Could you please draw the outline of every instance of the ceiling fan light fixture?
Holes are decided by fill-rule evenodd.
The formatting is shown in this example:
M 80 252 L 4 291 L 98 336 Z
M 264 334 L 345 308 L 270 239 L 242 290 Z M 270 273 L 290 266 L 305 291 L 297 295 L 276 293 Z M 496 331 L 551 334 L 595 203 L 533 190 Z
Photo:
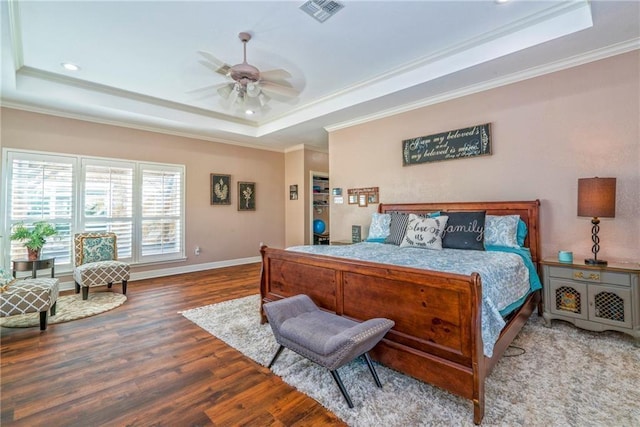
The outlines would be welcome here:
M 248 96 L 251 97 L 256 97 L 260 95 L 261 91 L 261 90 L 257 82 L 251 82 L 246 85 L 246 91 Z
M 265 107 L 268 102 L 271 99 L 263 93 L 260 93 L 258 96 L 258 100 L 260 104 L 261 107 Z

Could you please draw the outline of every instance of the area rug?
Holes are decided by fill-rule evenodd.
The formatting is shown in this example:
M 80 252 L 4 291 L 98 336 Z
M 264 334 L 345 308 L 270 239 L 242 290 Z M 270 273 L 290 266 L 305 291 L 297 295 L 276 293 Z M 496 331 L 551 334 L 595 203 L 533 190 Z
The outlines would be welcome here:
M 634 346 L 632 337 L 615 332 L 596 333 L 582 330 L 560 321 L 554 322 L 551 328 L 545 327 L 541 318 L 534 314 L 486 381 L 486 406 L 483 426 L 640 426 L 640 348 Z M 338 369 L 356 408 L 349 409 L 328 371 L 286 349 L 272 368 L 273 372 L 295 388 L 313 398 L 351 426 L 473 426 L 473 408 L 471 402 L 377 364 L 376 368 L 383 385 L 382 389 L 377 388 L 362 358 Z M 181 312 L 185 317 L 263 366 L 267 365 L 278 347 L 268 324 L 259 325 L 259 296 L 256 295 Z
M 48 324 L 62 323 L 95 315 L 111 310 L 123 304 L 128 298 L 124 295 L 119 293 L 109 292 L 90 292 L 87 300 L 82 300 L 81 294 L 67 295 L 58 297 L 56 312 L 55 316 L 49 316 Z M 0 319 L 0 326 L 4 327 L 17 328 L 39 326 L 39 313 L 29 313 Z

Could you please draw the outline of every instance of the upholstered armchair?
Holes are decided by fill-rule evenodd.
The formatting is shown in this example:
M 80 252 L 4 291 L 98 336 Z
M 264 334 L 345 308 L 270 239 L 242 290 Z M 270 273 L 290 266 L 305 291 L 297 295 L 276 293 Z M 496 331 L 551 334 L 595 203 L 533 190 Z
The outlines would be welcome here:
M 56 278 L 40 278 L 14 279 L 11 274 L 0 267 L 0 317 L 6 317 L 23 314 L 39 312 L 40 320 L 40 330 L 46 330 L 48 322 L 48 313 L 50 312 L 52 316 L 56 314 L 56 308 L 59 291 L 59 280 Z
M 73 273 L 76 293 L 82 289 L 82 299 L 87 300 L 90 287 L 102 286 L 106 284 L 110 289 L 113 283 L 122 282 L 122 293 L 126 295 L 127 282 L 130 276 L 130 265 L 117 260 L 117 241 L 116 234 L 111 232 L 87 232 L 85 233 L 75 233 L 74 238 L 74 259 L 75 265 Z

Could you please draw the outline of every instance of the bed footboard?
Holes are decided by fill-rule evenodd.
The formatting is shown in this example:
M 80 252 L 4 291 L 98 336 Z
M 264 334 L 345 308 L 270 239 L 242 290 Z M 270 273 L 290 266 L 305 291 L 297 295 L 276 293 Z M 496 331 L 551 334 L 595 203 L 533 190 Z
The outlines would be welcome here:
M 478 274 L 464 275 L 444 273 L 390 265 L 262 247 L 261 299 L 263 303 L 303 293 L 308 295 L 322 308 L 348 318 L 359 321 L 377 317 L 390 318 L 396 325 L 371 352 L 372 357 L 389 367 L 474 401 L 474 421 L 479 423 L 484 413 L 484 359 L 481 332 L 481 281 Z M 262 320 L 266 320 L 261 308 Z

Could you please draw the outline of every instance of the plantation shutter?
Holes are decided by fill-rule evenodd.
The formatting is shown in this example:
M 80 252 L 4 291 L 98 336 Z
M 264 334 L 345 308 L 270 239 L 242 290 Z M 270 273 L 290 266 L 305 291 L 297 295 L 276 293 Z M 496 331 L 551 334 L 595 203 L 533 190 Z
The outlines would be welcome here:
M 169 254 L 174 259 L 176 254 L 182 253 L 182 211 L 184 169 L 179 167 L 171 167 L 151 165 L 141 165 L 142 194 L 141 233 L 141 259 L 161 259 Z
M 118 260 L 128 260 L 132 258 L 133 222 L 134 164 L 123 162 L 107 162 L 90 159 L 83 161 L 84 188 L 83 195 L 83 210 L 82 221 L 84 225 L 84 231 L 108 231 L 116 233 L 117 237 Z
M 34 154 L 23 154 L 18 157 L 9 154 L 8 187 L 8 230 L 12 229 L 13 225 L 22 222 L 28 227 L 36 221 L 46 221 L 54 224 L 58 230 L 58 235 L 48 239 L 42 250 L 42 258 L 55 257 L 58 264 L 70 263 L 71 258 L 70 247 L 70 232 L 72 224 L 74 207 L 73 188 L 73 161 L 63 157 L 49 156 Z M 10 247 L 10 259 L 25 259 L 27 255 L 26 250 L 20 241 L 12 241 Z

